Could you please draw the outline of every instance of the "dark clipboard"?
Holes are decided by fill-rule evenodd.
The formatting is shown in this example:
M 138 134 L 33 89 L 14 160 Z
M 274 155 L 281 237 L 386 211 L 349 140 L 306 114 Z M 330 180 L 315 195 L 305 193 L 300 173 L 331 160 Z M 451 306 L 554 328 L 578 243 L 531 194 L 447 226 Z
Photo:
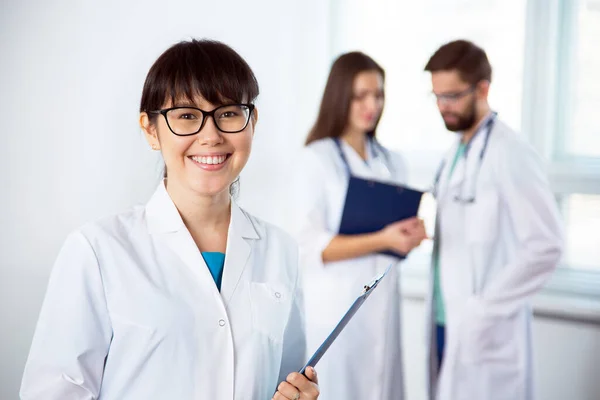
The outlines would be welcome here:
M 339 234 L 348 235 L 370 233 L 379 231 L 390 223 L 417 216 L 423 192 L 405 186 L 350 176 L 339 230 Z M 393 256 L 403 260 L 407 255 L 389 251 L 380 253 Z
M 369 284 L 365 285 L 360 295 L 355 300 L 351 306 L 329 335 L 306 363 L 299 371 L 299 373 L 304 374 L 307 367 L 315 367 L 316 365 L 339 335 L 344 328 L 356 313 L 377 286 L 389 271 L 393 264 L 390 264 L 384 273 L 381 274 L 371 281 Z

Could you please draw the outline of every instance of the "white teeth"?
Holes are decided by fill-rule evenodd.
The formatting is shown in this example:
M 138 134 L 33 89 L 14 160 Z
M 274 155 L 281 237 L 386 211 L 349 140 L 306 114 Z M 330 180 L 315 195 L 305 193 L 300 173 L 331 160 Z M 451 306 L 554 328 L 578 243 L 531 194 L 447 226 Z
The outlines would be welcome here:
M 221 164 L 226 160 L 226 156 L 222 155 L 223 156 L 210 156 L 206 157 L 206 156 L 201 157 L 195 156 L 191 157 L 193 160 L 199 163 L 203 164 L 212 165 Z

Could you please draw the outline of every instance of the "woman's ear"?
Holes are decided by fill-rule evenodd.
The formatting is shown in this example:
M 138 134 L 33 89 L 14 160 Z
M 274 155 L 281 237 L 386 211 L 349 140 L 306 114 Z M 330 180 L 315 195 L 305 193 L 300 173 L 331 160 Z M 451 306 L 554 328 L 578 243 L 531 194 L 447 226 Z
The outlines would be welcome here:
M 157 133 L 155 125 L 151 123 L 149 116 L 146 112 L 140 112 L 139 123 L 141 128 L 144 132 L 146 138 L 149 144 L 153 150 L 160 150 L 160 144 Z
M 252 118 L 253 125 L 255 125 L 257 123 L 258 119 L 258 109 L 256 108 L 254 108 Z
M 253 130 L 253 136 L 254 134 L 255 127 L 258 121 L 258 109 L 256 108 L 254 108 L 253 113 L 251 117 L 251 122 Z

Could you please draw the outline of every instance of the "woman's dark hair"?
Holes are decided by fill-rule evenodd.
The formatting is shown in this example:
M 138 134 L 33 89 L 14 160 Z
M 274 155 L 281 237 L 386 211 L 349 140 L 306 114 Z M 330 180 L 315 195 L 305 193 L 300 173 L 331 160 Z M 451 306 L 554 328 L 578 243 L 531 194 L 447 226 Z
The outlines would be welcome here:
M 341 136 L 348 123 L 350 106 L 353 98 L 353 85 L 355 77 L 362 72 L 373 71 L 378 71 L 385 80 L 385 70 L 375 62 L 372 58 L 361 52 L 351 52 L 342 55 L 337 58 L 333 64 L 326 84 L 317 119 L 306 140 L 306 146 L 314 141 L 324 138 Z M 374 129 L 367 133 L 370 137 L 375 137 L 377 124 Z
M 168 49 L 157 59 L 148 72 L 143 89 L 140 107 L 140 112 L 156 111 L 169 102 L 173 105 L 177 100 L 186 99 L 193 103 L 195 97 L 199 95 L 211 103 L 220 104 L 228 102 L 239 103 L 253 103 L 259 93 L 258 83 L 254 74 L 249 66 L 241 56 L 230 47 L 217 41 L 192 39 L 192 40 L 179 42 Z
M 230 47 L 218 41 L 191 39 L 193 40 L 179 42 L 168 49 L 155 61 L 148 73 L 144 85 L 140 105 L 140 112 L 146 112 L 158 110 L 167 104 L 174 105 L 177 101 L 186 100 L 193 103 L 198 94 L 212 104 L 239 103 L 253 103 L 259 94 L 259 88 L 257 80 L 251 68 L 241 56 Z M 150 122 L 154 122 L 159 115 L 149 113 Z M 235 192 L 237 179 L 230 191 Z M 166 166 L 164 176 L 167 176 Z
M 486 81 L 491 82 L 492 76 L 492 69 L 486 54 L 484 50 L 468 40 L 457 40 L 445 44 L 438 49 L 431 57 L 423 70 L 430 72 L 449 71 L 456 70 L 463 81 L 472 85 L 475 85 L 481 81 Z

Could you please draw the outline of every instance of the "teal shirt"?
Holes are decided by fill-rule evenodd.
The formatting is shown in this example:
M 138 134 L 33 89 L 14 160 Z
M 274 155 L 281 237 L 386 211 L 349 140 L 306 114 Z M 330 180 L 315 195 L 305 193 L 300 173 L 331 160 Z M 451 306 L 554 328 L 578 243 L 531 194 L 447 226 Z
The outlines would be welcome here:
M 437 325 L 445 325 L 445 308 L 441 291 L 440 272 L 439 251 L 434 251 L 434 279 L 433 296 L 435 315 L 435 321 Z M 458 161 L 464 154 L 466 147 L 466 143 L 461 142 L 459 145 L 449 171 L 448 180 L 450 179 Z M 436 239 L 440 241 L 440 238 Z
M 202 255 L 205 261 L 214 280 L 217 287 L 220 291 L 224 266 L 225 254 L 220 252 L 201 252 Z

